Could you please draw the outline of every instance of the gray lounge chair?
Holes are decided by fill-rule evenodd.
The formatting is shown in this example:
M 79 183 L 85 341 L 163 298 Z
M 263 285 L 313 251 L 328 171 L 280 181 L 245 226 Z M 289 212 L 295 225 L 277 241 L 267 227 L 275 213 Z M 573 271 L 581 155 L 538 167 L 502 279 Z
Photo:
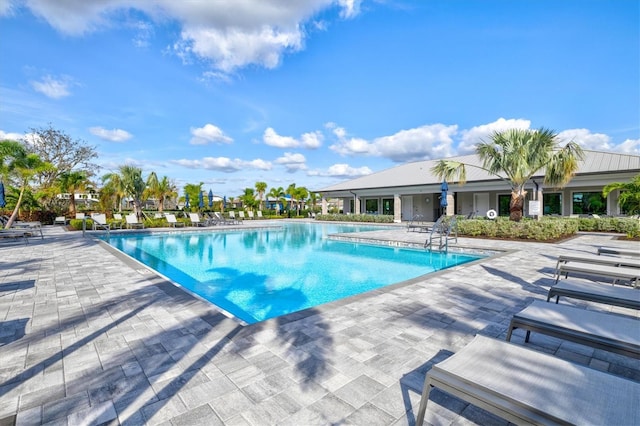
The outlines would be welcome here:
M 627 258 L 616 256 L 604 256 L 592 254 L 563 254 L 558 257 L 556 268 L 557 270 L 560 264 L 574 261 L 586 263 L 598 264 L 616 266 L 622 266 L 627 267 L 640 268 L 640 259 Z
M 548 293 L 547 302 L 555 295 L 557 304 L 560 296 L 567 297 L 633 309 L 640 309 L 640 290 L 621 286 L 616 287 L 603 284 L 585 281 L 583 282 L 577 282 L 569 280 L 562 280 L 550 288 Z
M 427 374 L 417 417 L 416 424 L 422 426 L 431 388 L 435 387 L 475 405 L 516 424 L 640 425 L 640 411 L 637 404 L 640 399 L 640 383 L 600 371 L 518 345 L 482 336 L 476 336 L 473 341 L 448 359 L 434 365 Z
M 514 329 L 526 329 L 525 343 L 529 341 L 530 333 L 533 331 L 592 347 L 640 359 L 640 321 L 633 318 L 601 312 L 588 310 L 567 305 L 559 305 L 536 300 L 523 310 L 513 316 L 508 331 L 506 340 L 510 341 Z
M 587 263 L 583 262 L 567 262 L 559 265 L 557 272 L 555 282 L 556 284 L 562 275 L 568 277 L 569 273 L 576 273 L 590 275 L 605 278 L 612 278 L 614 284 L 619 280 L 629 280 L 637 288 L 640 281 L 640 268 L 620 267 Z
M 598 247 L 598 255 L 605 254 L 609 254 L 620 255 L 625 256 L 640 257 L 640 249 L 623 248 L 609 247 Z

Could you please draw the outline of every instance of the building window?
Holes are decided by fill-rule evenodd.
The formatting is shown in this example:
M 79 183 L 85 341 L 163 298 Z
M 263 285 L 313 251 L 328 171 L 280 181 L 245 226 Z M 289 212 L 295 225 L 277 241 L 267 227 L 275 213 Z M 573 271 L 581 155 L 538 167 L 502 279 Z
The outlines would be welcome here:
M 574 192 L 572 200 L 572 214 L 606 214 L 606 199 L 603 197 L 601 192 Z
M 543 215 L 562 215 L 562 193 L 544 193 L 543 196 Z
M 371 214 L 376 214 L 379 212 L 378 203 L 379 199 L 366 199 L 365 202 L 365 209 L 366 213 Z
M 510 215 L 510 211 L 509 207 L 510 207 L 511 196 L 510 194 L 508 195 L 498 195 L 498 215 L 501 216 L 508 216 Z
M 382 214 L 385 215 L 393 215 L 394 213 L 394 199 L 390 198 L 392 199 L 384 199 L 382 200 L 383 208 Z

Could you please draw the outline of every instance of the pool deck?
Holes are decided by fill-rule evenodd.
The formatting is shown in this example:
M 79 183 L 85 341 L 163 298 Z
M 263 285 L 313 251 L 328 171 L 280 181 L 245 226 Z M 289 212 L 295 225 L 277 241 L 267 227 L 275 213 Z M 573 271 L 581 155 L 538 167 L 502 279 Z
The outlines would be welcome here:
M 142 266 L 81 232 L 69 232 L 58 226 L 44 226 L 44 238 L 0 242 L 0 425 L 66 424 L 263 425 L 413 425 L 427 369 L 463 347 L 477 334 L 504 339 L 511 317 L 536 299 L 546 300 L 558 255 L 573 252 L 595 253 L 598 245 L 637 248 L 638 244 L 616 240 L 612 234 L 583 234 L 561 243 L 552 244 L 460 238 L 451 250 L 470 249 L 501 251 L 499 255 L 333 303 L 248 326 L 220 313 L 214 306 L 192 296 Z M 516 330 L 511 341 L 640 382 L 640 361 L 534 333 L 529 343 L 524 343 L 524 331 Z M 437 390 L 432 392 L 425 424 L 509 424 L 501 419 Z M 372 239 L 406 245 L 423 243 L 427 235 L 396 228 L 368 233 Z M 637 317 L 638 311 L 565 299 L 561 303 Z M 264 225 L 256 221 L 243 227 Z

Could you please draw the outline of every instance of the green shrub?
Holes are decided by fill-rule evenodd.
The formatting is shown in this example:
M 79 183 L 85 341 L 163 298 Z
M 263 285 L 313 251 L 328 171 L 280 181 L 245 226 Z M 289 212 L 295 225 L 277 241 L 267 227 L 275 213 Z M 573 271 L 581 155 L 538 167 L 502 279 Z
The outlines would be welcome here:
M 353 214 L 349 215 L 345 214 L 320 214 L 316 216 L 317 220 L 330 221 L 357 222 L 380 223 L 393 223 L 395 218 L 391 215 L 383 215 L 361 214 Z
M 575 234 L 578 230 L 578 224 L 576 220 L 560 219 L 543 220 L 539 221 L 525 218 L 520 222 L 514 222 L 503 217 L 499 217 L 494 220 L 489 220 L 484 218 L 472 219 L 462 219 L 458 221 L 458 236 L 483 236 L 491 238 L 520 239 L 526 239 L 540 241 L 550 241 L 571 236 Z

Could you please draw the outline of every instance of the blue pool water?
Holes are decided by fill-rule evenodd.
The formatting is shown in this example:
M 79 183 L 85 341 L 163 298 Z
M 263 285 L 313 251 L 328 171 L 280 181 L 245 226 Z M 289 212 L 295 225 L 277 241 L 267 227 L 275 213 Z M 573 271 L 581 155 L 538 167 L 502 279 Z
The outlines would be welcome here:
M 108 240 L 110 244 L 189 290 L 248 323 L 252 323 L 294 312 L 413 278 L 432 272 L 478 259 L 474 255 L 432 253 L 422 250 L 405 249 L 328 240 L 328 234 L 382 229 L 374 226 L 300 223 L 287 223 L 276 229 L 250 229 L 239 231 L 188 232 L 141 235 L 111 235 Z

